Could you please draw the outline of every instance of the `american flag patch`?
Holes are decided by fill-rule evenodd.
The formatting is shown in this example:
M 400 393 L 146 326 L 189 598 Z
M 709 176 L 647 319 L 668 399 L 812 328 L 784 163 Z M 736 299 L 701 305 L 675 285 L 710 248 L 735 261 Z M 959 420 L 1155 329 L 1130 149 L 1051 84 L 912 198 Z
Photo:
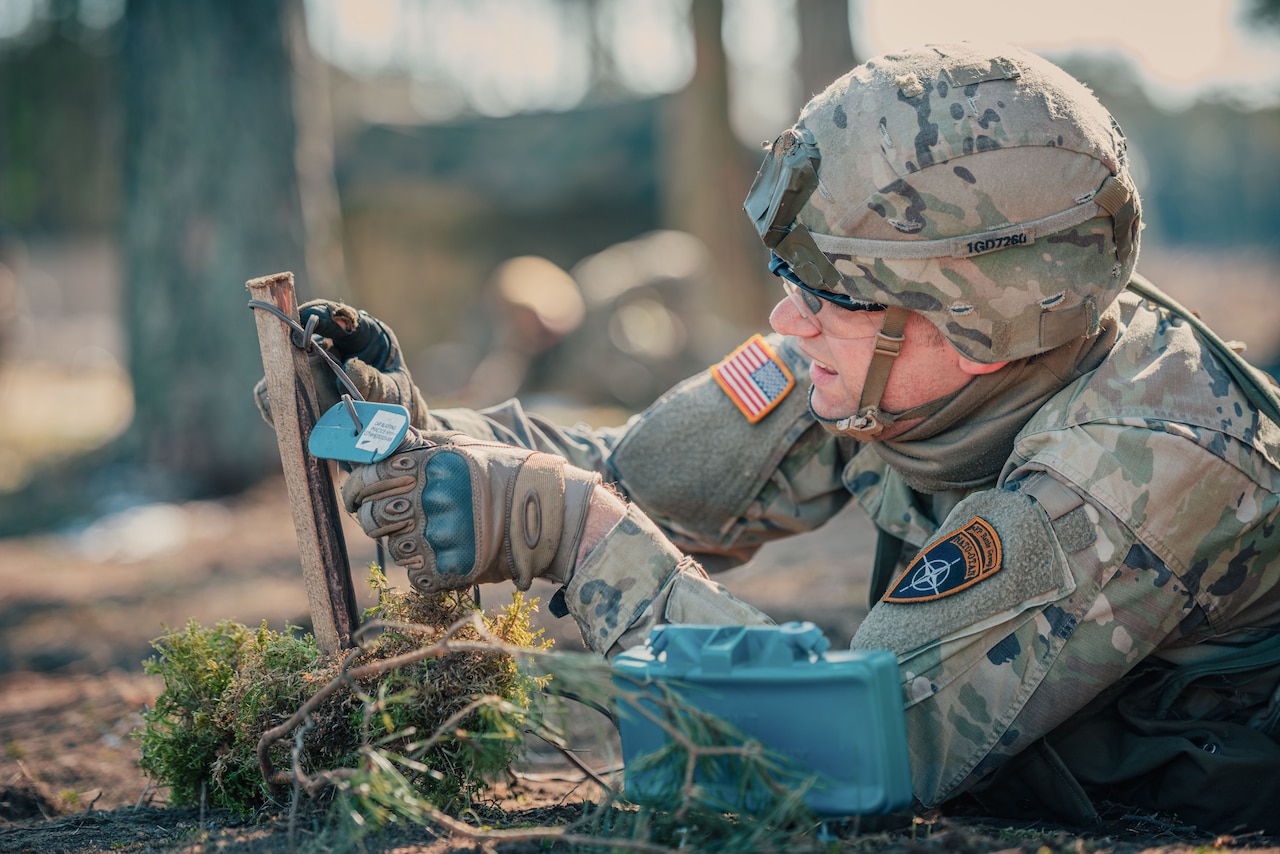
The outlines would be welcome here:
M 751 424 L 758 422 L 777 406 L 795 385 L 794 377 L 761 335 L 756 334 L 721 362 L 711 368 L 711 375 Z

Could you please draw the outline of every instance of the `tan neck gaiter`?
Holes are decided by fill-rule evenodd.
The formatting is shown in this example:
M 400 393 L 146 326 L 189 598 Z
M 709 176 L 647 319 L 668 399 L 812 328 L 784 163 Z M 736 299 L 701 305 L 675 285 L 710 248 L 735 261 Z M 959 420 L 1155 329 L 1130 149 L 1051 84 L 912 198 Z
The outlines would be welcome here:
M 1099 334 L 1011 364 L 991 374 L 976 377 L 939 411 L 895 438 L 871 443 L 872 448 L 916 491 L 933 493 L 993 484 L 1011 453 L 1016 435 L 1051 396 L 1101 364 L 1116 342 L 1119 328 L 1119 307 L 1113 304 L 1101 317 Z

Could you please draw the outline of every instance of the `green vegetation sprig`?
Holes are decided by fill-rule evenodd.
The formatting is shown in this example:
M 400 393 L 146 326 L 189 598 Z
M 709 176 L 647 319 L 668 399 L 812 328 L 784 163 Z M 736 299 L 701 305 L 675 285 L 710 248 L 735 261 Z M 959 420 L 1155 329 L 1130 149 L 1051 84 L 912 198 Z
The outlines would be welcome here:
M 278 802 L 282 784 L 301 787 L 320 798 L 370 764 L 401 756 L 403 771 L 417 795 L 453 809 L 464 809 L 517 755 L 523 723 L 542 683 L 521 669 L 511 652 L 544 649 L 550 645 L 529 622 L 537 604 L 515 593 L 512 604 L 492 615 L 478 611 L 465 592 L 428 596 L 392 589 L 376 567 L 369 578 L 380 600 L 365 615 L 364 646 L 338 655 L 321 656 L 312 637 L 289 626 L 282 632 L 224 621 L 209 629 L 193 622 L 152 642 L 158 654 L 143 664 L 147 672 L 161 676 L 165 685 L 139 733 L 143 771 L 168 788 L 174 805 L 206 804 L 244 814 Z M 306 730 L 295 744 L 291 734 L 305 722 Z

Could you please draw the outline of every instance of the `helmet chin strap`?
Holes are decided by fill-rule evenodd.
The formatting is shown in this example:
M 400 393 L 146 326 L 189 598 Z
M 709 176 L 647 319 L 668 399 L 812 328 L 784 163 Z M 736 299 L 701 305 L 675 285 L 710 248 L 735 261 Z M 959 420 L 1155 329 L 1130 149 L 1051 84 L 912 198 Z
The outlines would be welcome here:
M 869 441 L 878 438 L 887 428 L 900 421 L 927 417 L 937 412 L 955 397 L 953 393 L 896 414 L 880 410 L 880 404 L 894 361 L 900 352 L 904 341 L 904 330 L 911 311 L 898 306 L 888 306 L 885 321 L 875 338 L 875 347 L 861 394 L 857 413 L 836 420 L 817 415 L 812 403 L 813 387 L 810 388 L 810 411 L 830 432 L 851 437 L 859 441 Z

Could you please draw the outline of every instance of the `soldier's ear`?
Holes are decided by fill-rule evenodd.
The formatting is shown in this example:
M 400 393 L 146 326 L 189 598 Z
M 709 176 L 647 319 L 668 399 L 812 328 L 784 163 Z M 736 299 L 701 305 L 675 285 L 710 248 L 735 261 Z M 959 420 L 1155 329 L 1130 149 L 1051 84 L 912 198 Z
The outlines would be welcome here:
M 910 336 L 910 340 L 934 349 L 939 358 L 952 363 L 965 375 L 976 376 L 994 373 L 1009 364 L 1008 360 L 987 364 L 981 363 L 970 359 L 962 354 L 955 346 L 948 341 L 940 330 L 920 314 L 913 312 L 909 315 L 907 330 Z

